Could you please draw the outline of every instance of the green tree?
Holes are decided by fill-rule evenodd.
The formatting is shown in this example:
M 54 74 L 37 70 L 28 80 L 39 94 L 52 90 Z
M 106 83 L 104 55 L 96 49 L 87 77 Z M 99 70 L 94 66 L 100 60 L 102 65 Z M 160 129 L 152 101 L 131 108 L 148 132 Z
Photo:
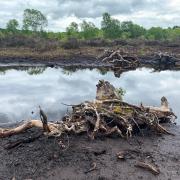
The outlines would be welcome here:
M 19 25 L 18 21 L 15 19 L 11 19 L 11 21 L 10 19 L 6 25 L 7 30 L 10 31 L 14 32 L 18 30 L 17 29 Z
M 146 37 L 148 39 L 160 40 L 164 40 L 167 39 L 167 34 L 166 30 L 160 27 L 154 27 L 150 28 L 147 32 Z
M 175 40 L 179 39 L 180 41 L 180 27 L 176 26 L 175 27 L 166 29 L 167 37 L 167 39 L 171 40 Z
M 24 10 L 23 19 L 23 29 L 26 30 L 39 31 L 43 31 L 43 27 L 44 29 L 48 24 L 47 18 L 39 11 L 34 9 L 26 9 Z
M 71 24 L 66 28 L 66 32 L 68 37 L 76 37 L 77 38 L 78 37 L 79 29 L 78 24 L 75 22 L 71 22 Z
M 121 23 L 121 29 L 123 33 L 123 35 L 126 34 L 130 35 L 129 36 L 129 38 L 137 38 L 141 36 L 145 35 L 146 31 L 147 30 L 143 28 L 143 27 L 133 23 L 132 21 L 125 21 Z
M 83 37 L 86 39 L 91 39 L 97 37 L 98 37 L 98 33 L 99 31 L 97 27 L 91 22 L 88 22 L 84 20 L 81 25 L 81 29 Z
M 110 14 L 108 13 L 104 13 L 103 15 L 103 19 L 101 23 L 101 27 L 103 31 L 103 33 L 105 38 L 116 39 L 114 38 L 119 38 L 121 34 L 120 22 L 116 19 L 111 18 Z

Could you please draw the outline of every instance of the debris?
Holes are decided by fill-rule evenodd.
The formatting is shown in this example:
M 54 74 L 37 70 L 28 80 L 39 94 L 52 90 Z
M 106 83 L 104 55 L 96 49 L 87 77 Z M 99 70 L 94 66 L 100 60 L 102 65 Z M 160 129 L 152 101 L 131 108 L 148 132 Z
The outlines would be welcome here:
M 63 120 L 58 123 L 48 122 L 47 124 L 47 117 L 40 112 L 41 116 L 41 120 L 32 120 L 15 128 L 9 129 L 0 129 L 0 137 L 6 137 L 15 134 L 20 133 L 27 129 L 34 127 L 38 127 L 49 131 L 46 131 L 46 135 L 51 136 L 60 136 L 65 133 L 74 133 L 78 134 L 84 132 L 85 132 L 93 139 L 98 136 L 107 136 L 115 134 L 123 138 L 128 138 L 132 136 L 134 132 L 138 131 L 142 133 L 140 128 L 146 126 L 155 131 L 162 134 L 167 134 L 174 135 L 167 130 L 160 124 L 162 119 L 164 123 L 165 122 L 171 122 L 171 119 L 176 117 L 169 107 L 167 99 L 164 96 L 161 100 L 161 107 L 148 107 L 141 105 L 139 106 L 133 105 L 123 101 L 121 94 L 117 93 L 116 88 L 107 81 L 100 80 L 97 86 L 96 99 L 93 101 L 86 101 L 77 105 L 72 105 L 72 113 L 69 115 L 64 117 Z M 44 125 L 47 125 L 46 129 Z
M 135 159 L 135 157 L 140 156 L 138 155 L 142 154 L 142 152 L 138 150 L 134 149 L 128 149 L 120 151 L 116 154 L 118 159 L 122 160 L 131 159 Z
M 125 160 L 125 152 L 123 151 L 121 151 L 117 153 L 117 158 L 123 160 Z
M 43 124 L 43 130 L 46 132 L 50 132 L 50 130 L 48 126 L 48 122 L 47 124 L 48 120 L 47 122 L 47 117 L 43 110 L 42 110 L 40 106 L 39 107 L 40 111 L 39 109 L 40 117 L 40 118 Z
M 155 53 L 154 56 L 155 57 L 153 57 L 147 61 L 142 61 L 142 63 L 149 64 L 155 68 L 155 69 L 160 70 L 165 70 L 167 69 L 176 67 L 180 61 L 180 59 L 177 58 L 171 54 L 166 53 L 168 52 L 162 53 L 164 52 L 157 52 L 159 53 Z
M 126 69 L 135 68 L 139 66 L 139 61 L 137 57 L 133 56 L 125 55 L 121 55 L 121 52 L 118 50 L 106 50 L 102 56 L 100 57 L 102 60 L 102 62 L 107 62 L 114 65 L 116 67 L 123 67 L 121 68 Z
M 92 164 L 92 167 L 88 170 L 83 173 L 87 173 L 91 172 L 95 170 L 97 170 L 97 165 L 94 161 Z
M 158 168 L 153 165 L 143 162 L 139 162 L 134 166 L 146 169 L 150 171 L 155 175 L 158 175 L 160 172 L 159 168 Z

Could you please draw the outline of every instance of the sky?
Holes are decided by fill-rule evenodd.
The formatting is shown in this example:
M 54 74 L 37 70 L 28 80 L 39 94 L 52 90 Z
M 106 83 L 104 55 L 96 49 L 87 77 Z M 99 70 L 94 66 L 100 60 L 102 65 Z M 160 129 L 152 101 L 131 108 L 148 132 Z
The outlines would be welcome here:
M 100 27 L 103 13 L 106 12 L 110 13 L 113 17 L 121 21 L 131 20 L 132 21 L 147 28 L 154 26 L 168 27 L 172 27 L 176 25 L 180 26 L 180 0 L 0 0 L 0 28 L 4 28 L 9 20 L 14 18 L 18 20 L 21 27 L 22 23 L 23 13 L 24 9 L 29 8 L 40 10 L 48 18 L 48 24 L 47 31 L 65 31 L 66 27 L 73 21 L 80 23 L 84 20 L 93 22 L 96 26 Z

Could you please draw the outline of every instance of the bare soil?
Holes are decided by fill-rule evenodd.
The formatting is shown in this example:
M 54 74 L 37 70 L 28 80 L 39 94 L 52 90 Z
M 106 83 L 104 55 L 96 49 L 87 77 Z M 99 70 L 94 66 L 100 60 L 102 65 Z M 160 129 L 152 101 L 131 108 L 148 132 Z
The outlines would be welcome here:
M 180 59 L 180 45 L 176 46 L 165 46 L 165 44 L 161 45 L 155 45 L 129 44 L 125 46 L 119 45 L 120 46 L 100 47 L 96 47 L 86 46 L 80 47 L 76 49 L 65 49 L 61 48 L 53 49 L 47 49 L 44 51 L 36 49 L 30 48 L 16 47 L 0 48 L 0 66 L 52 66 L 50 67 L 58 66 L 65 67 L 69 66 L 90 67 L 111 67 L 111 64 L 104 63 L 98 58 L 103 54 L 105 50 L 110 49 L 118 49 L 122 52 L 132 56 L 137 56 L 141 63 L 145 63 L 152 58 L 154 54 L 159 52 L 171 54 Z M 180 61 L 179 64 L 180 66 Z
M 127 180 L 142 179 L 175 180 L 180 180 L 180 126 L 168 125 L 168 129 L 175 134 L 175 136 L 167 135 L 160 136 L 149 131 L 143 137 L 138 134 L 128 140 L 117 137 L 109 137 L 104 138 L 100 137 L 92 141 L 85 135 L 79 135 L 69 136 L 69 144 L 68 149 L 63 149 L 58 143 L 61 139 L 67 146 L 67 135 L 59 139 L 49 138 L 42 135 L 36 140 L 30 143 L 25 143 L 9 150 L 5 149 L 7 143 L 12 142 L 42 133 L 41 130 L 34 128 L 22 134 L 12 136 L 8 138 L 0 139 L 0 179 L 5 180 L 14 178 L 17 180 L 31 179 L 42 180 L 76 179 L 80 180 L 89 179 L 118 179 Z M 134 166 L 139 161 L 143 161 L 158 166 L 160 170 L 160 175 L 154 175 L 148 171 Z M 124 149 L 127 153 L 125 160 L 118 159 L 116 154 Z M 97 169 L 91 172 L 86 173 L 91 167 L 94 162 L 97 164 Z

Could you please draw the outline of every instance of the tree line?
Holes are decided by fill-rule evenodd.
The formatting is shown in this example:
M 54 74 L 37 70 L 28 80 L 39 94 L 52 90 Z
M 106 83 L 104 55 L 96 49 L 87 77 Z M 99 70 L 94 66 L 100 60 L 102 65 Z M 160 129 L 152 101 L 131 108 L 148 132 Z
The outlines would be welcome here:
M 117 19 L 113 18 L 109 13 L 104 13 L 102 16 L 101 28 L 96 27 L 93 22 L 89 22 L 84 20 L 80 25 L 75 22 L 73 22 L 67 27 L 65 32 L 48 32 L 45 30 L 48 25 L 48 21 L 46 17 L 43 13 L 38 10 L 32 9 L 25 9 L 23 15 L 23 20 L 21 29 L 19 23 L 16 19 L 12 19 L 7 22 L 6 29 L 0 29 L 0 38 L 9 35 L 21 34 L 29 36 L 36 34 L 40 35 L 41 37 L 53 39 L 59 39 L 61 40 L 70 38 L 85 39 L 94 39 L 98 38 L 111 39 L 137 39 L 160 40 L 173 40 L 180 39 L 180 26 L 175 26 L 172 28 L 151 27 L 149 30 L 141 26 L 130 21 L 125 21 L 121 22 Z

